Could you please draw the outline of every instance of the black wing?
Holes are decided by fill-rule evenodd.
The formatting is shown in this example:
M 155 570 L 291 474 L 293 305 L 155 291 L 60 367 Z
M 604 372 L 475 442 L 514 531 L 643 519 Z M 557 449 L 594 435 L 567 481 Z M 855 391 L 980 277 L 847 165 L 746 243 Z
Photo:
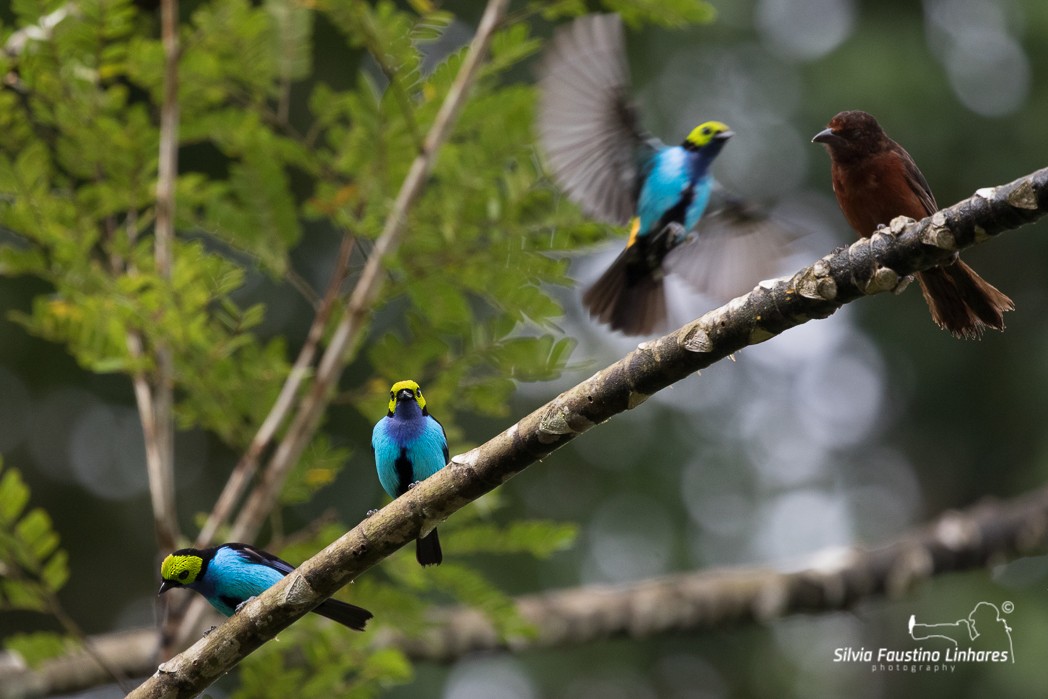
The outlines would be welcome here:
M 538 134 L 554 179 L 575 203 L 589 216 L 616 225 L 625 225 L 634 214 L 640 179 L 639 170 L 662 145 L 641 129 L 637 110 L 630 98 L 630 76 L 625 54 L 623 25 L 618 14 L 584 16 L 557 31 L 539 66 L 540 99 L 537 120 Z
M 241 557 L 253 563 L 264 565 L 279 571 L 286 575 L 294 570 L 294 566 L 274 555 L 270 553 L 247 544 L 237 543 L 225 544 L 229 548 L 237 551 Z

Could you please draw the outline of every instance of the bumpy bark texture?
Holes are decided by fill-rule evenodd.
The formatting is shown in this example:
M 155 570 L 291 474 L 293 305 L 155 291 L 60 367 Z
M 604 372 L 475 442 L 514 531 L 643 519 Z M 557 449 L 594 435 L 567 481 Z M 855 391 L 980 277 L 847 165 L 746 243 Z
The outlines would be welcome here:
M 975 195 L 918 223 L 896 219 L 888 230 L 833 252 L 790 278 L 764 283 L 753 291 L 659 339 L 643 343 L 624 358 L 567 391 L 484 444 L 453 459 L 450 465 L 354 528 L 242 610 L 219 629 L 167 663 L 129 697 L 192 697 L 263 643 L 347 583 L 426 530 L 594 426 L 641 403 L 657 391 L 749 345 L 757 344 L 810 319 L 825 317 L 856 298 L 892 290 L 909 275 L 947 261 L 956 252 L 1040 218 L 1048 208 L 1048 169 L 1043 169 L 1006 185 L 979 190 Z M 801 593 L 797 608 L 818 608 L 820 591 L 799 580 Z M 840 594 L 847 600 L 850 588 L 844 585 Z

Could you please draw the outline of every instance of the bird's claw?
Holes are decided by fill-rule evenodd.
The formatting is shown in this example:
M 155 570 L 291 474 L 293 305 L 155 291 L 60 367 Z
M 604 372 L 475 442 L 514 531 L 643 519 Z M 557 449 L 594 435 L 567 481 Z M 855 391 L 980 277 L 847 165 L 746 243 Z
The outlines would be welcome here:
M 256 598 L 255 596 L 252 596 L 237 605 L 234 610 L 234 614 L 239 613 L 243 607 Z
M 891 291 L 894 295 L 899 295 L 912 283 L 914 279 L 914 275 L 906 275 L 899 280 L 898 283 Z
M 365 518 L 369 518 L 374 515 L 380 510 L 377 509 L 369 509 L 365 514 Z
M 414 481 L 408 485 L 408 490 L 412 490 L 413 489 L 421 483 L 421 481 Z
M 210 627 L 203 632 L 203 637 L 206 637 L 211 633 L 216 630 L 217 626 L 213 625 L 210 626 Z

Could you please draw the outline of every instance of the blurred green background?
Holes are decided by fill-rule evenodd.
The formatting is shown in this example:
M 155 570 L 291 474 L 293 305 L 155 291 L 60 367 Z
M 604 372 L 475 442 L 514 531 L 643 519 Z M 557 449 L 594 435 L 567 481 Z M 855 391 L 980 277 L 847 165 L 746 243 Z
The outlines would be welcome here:
M 1042 312 L 1048 302 L 1048 224 L 1042 223 L 965 254 L 965 260 L 1016 301 L 1005 334 L 988 333 L 981 342 L 958 342 L 933 326 L 918 291 L 860 301 L 692 377 L 574 442 L 501 489 L 511 515 L 574 521 L 583 528 L 575 547 L 543 562 L 514 557 L 474 561 L 513 595 L 582 584 L 627 582 L 678 571 L 736 565 L 806 566 L 808 554 L 834 547 L 878 544 L 945 510 L 1038 487 L 1047 477 L 1048 328 Z M 650 28 L 629 33 L 632 73 L 648 128 L 675 143 L 701 120 L 722 119 L 737 133 L 715 165 L 717 177 L 809 232 L 783 271 L 788 273 L 852 238 L 830 192 L 828 155 L 808 141 L 840 109 L 868 110 L 914 156 L 943 206 L 1048 165 L 1048 4 L 1041 0 L 763 0 L 755 2 L 719 0 L 714 24 L 682 31 Z M 625 699 L 748 696 L 1032 696 L 1048 685 L 1043 633 L 1048 623 L 1048 559 L 1027 559 L 985 571 L 939 578 L 900 600 L 865 602 L 852 612 L 792 618 L 762 627 L 605 642 L 583 648 L 471 658 L 450 666 L 420 666 L 414 683 L 389 691 L 388 697 Z M 126 377 L 85 374 L 60 347 L 35 339 L 7 320 L 0 322 L 0 454 L 23 471 L 36 503 L 49 510 L 71 556 L 72 582 L 62 593 L 63 602 L 89 633 L 154 624 L 155 552 L 137 412 Z M 834 663 L 834 648 L 905 648 L 910 614 L 924 624 L 958 620 L 981 601 L 1010 602 L 1015 664 L 969 664 L 948 673 L 872 673 L 865 664 Z M 571 370 L 556 382 L 520 385 L 506 421 L 459 415 L 465 439 L 476 444 L 636 345 L 589 322 L 580 308 L 577 289 L 557 289 L 567 310 L 562 331 L 578 339 Z M 179 505 L 189 532 L 192 513 L 208 509 L 237 456 L 204 433 L 187 432 L 177 439 Z M 384 501 L 367 448 L 358 448 L 336 482 L 296 516 L 304 523 L 324 507 L 337 507 L 348 522 Z M 259 278 L 247 286 L 243 300 L 267 303 L 266 333 L 301 337 L 308 321 L 305 303 Z M 365 445 L 382 404 L 368 418 L 337 404 L 326 428 L 338 444 Z M 31 280 L 0 278 L 0 311 L 25 310 L 44 286 Z M 293 259 L 303 277 L 321 285 L 330 251 L 307 239 Z M 595 279 L 621 242 L 577 256 L 571 270 L 582 285 Z M 716 304 L 674 284 L 670 307 L 676 325 Z M 318 77 L 337 82 L 339 70 L 320 24 L 315 52 Z M 465 42 L 482 5 L 472 2 L 448 36 Z M 36 615 L 5 615 L 5 632 L 50 627 Z M 113 578 L 114 558 L 142 561 Z M 367 367 L 353 365 L 344 383 L 357 386 Z M 89 696 L 115 696 L 112 687 Z

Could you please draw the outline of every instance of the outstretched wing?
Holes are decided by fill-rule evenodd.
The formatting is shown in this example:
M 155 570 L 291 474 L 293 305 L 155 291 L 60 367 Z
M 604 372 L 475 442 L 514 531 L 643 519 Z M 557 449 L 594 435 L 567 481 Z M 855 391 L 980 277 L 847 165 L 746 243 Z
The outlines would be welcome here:
M 571 199 L 589 216 L 616 225 L 625 225 L 634 214 L 640 179 L 640 169 L 662 145 L 641 129 L 637 110 L 630 98 L 630 76 L 625 54 L 624 35 L 621 18 L 614 14 L 584 16 L 557 31 L 539 66 L 540 99 L 537 120 L 538 135 L 554 178 Z
M 721 301 L 725 301 L 751 290 L 761 281 L 782 273 L 781 262 L 794 251 L 794 243 L 801 236 L 798 232 L 760 207 L 735 196 L 718 183 L 714 183 L 709 204 L 693 235 L 667 256 L 666 267 L 686 280 L 692 287 Z

